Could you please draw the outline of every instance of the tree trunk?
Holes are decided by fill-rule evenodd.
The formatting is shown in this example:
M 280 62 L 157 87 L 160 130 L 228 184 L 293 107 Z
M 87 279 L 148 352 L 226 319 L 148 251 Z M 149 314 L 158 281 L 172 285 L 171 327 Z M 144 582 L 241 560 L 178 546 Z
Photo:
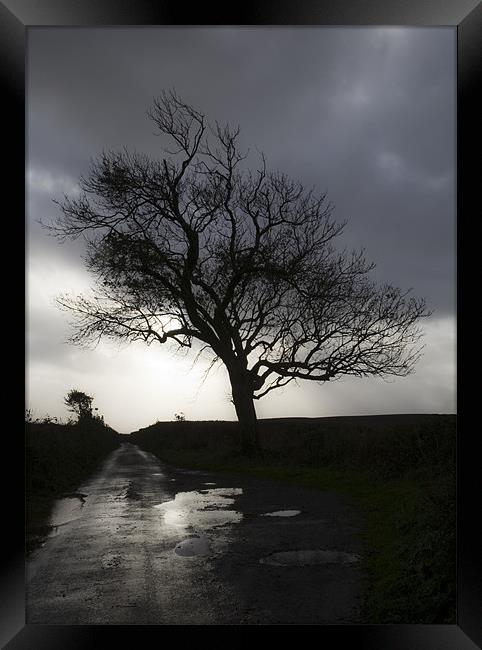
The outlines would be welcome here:
M 253 393 L 249 377 L 246 373 L 231 371 L 229 373 L 231 382 L 233 401 L 240 426 L 241 440 L 241 451 L 247 455 L 252 456 L 257 455 L 260 451 L 256 411 L 254 406 Z

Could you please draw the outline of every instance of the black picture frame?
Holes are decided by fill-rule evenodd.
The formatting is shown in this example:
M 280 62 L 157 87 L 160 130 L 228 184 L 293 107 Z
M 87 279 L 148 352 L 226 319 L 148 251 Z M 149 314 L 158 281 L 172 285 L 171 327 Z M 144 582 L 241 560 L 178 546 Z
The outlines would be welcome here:
M 0 5 L 0 77 L 6 100 L 3 104 L 3 127 L 12 136 L 3 157 L 8 163 L 4 171 L 4 186 L 12 200 L 9 212 L 5 213 L 16 241 L 21 241 L 24 232 L 25 134 L 25 59 L 27 30 L 35 26 L 225 25 L 362 25 L 453 26 L 457 32 L 457 237 L 458 259 L 463 246 L 465 259 L 478 259 L 470 254 L 471 233 L 470 224 L 475 208 L 479 164 L 474 157 L 480 104 L 475 104 L 482 37 L 482 10 L 478 0 L 340 0 L 323 2 L 314 0 L 279 0 L 271 3 L 259 0 L 221 7 L 202 5 L 192 9 L 168 0 L 4 0 Z M 369 650 L 461 650 L 482 647 L 482 599 L 478 555 L 482 546 L 477 517 L 480 488 L 480 456 L 477 452 L 477 434 L 470 417 L 470 405 L 475 403 L 469 387 L 458 380 L 457 440 L 458 444 L 457 540 L 458 558 L 457 625 L 373 625 L 319 626 L 316 633 L 319 646 L 357 648 Z M 7 650 L 61 648 L 97 648 L 121 640 L 143 648 L 145 635 L 158 635 L 157 626 L 75 626 L 25 625 L 24 542 L 24 445 L 23 428 L 16 418 L 4 443 L 3 461 L 14 468 L 5 496 L 12 508 L 2 557 L 0 603 L 2 609 L 0 642 Z M 458 264 L 457 276 L 458 296 L 458 368 L 463 354 L 464 329 L 470 334 L 471 325 L 461 309 L 471 273 Z M 22 313 L 22 290 L 7 278 L 5 301 L 17 315 Z M 24 405 L 13 411 L 23 419 Z M 13 274 L 22 284 L 21 268 Z M 15 328 L 17 341 L 19 327 L 17 321 Z

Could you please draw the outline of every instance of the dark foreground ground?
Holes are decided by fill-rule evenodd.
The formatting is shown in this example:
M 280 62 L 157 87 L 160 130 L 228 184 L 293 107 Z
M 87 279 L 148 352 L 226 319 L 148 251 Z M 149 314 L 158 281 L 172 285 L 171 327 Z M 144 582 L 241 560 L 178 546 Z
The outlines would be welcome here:
M 456 619 L 455 610 L 456 559 L 455 548 L 455 470 L 456 416 L 432 414 L 398 414 L 390 415 L 313 418 L 290 418 L 259 420 L 259 430 L 263 455 L 249 460 L 237 452 L 239 430 L 235 422 L 159 422 L 131 434 L 128 440 L 172 465 L 194 469 L 247 475 L 345 495 L 354 503 L 361 514 L 363 543 L 366 549 L 361 561 L 361 567 L 367 582 L 362 609 L 363 622 L 373 624 L 454 624 Z
M 127 442 L 110 454 L 98 471 L 68 498 L 58 502 L 53 514 L 54 532 L 27 563 L 27 623 L 62 624 L 317 624 L 358 622 L 363 591 L 363 580 L 360 565 L 364 551 L 359 537 L 359 516 L 347 499 L 332 492 L 319 491 L 256 478 L 177 469 L 163 464 L 156 457 Z M 294 517 L 266 516 L 274 511 L 300 510 Z

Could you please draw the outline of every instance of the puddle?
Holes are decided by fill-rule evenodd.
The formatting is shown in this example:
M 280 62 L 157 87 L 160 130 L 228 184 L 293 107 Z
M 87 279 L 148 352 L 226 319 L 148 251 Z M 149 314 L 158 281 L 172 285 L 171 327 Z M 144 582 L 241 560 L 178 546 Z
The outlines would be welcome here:
M 54 529 L 77 519 L 81 516 L 85 499 L 75 498 L 70 496 L 56 501 L 51 514 L 49 524 Z
M 279 517 L 292 517 L 297 515 L 301 513 L 301 511 L 299 510 L 279 510 L 281 511 L 277 511 L 263 514 L 260 516 Z
M 202 536 L 193 536 L 177 544 L 174 550 L 177 555 L 184 557 L 189 557 L 208 554 L 210 551 L 209 543 L 206 537 Z
M 63 498 L 80 499 L 82 503 L 85 503 L 86 499 L 88 495 L 84 493 L 78 492 L 69 492 L 71 493 L 66 493 L 62 495 Z
M 297 551 L 290 551 L 274 553 L 267 557 L 259 560 L 260 564 L 266 564 L 274 566 L 309 566 L 316 565 L 337 564 L 348 565 L 359 561 L 359 556 L 340 551 L 326 550 L 301 550 Z
M 154 506 L 162 513 L 164 523 L 169 526 L 186 528 L 190 527 L 208 529 L 240 522 L 243 517 L 242 513 L 230 508 L 235 502 L 235 497 L 242 494 L 242 488 L 213 488 L 200 491 L 178 492 L 174 499 Z

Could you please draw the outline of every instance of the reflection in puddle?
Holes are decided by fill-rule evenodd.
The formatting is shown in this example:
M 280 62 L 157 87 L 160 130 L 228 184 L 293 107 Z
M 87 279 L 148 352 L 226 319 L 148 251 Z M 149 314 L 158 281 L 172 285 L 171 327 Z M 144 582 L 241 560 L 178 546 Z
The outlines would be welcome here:
M 292 517 L 297 515 L 301 513 L 301 511 L 299 510 L 280 510 L 282 511 L 277 511 L 263 514 L 260 516 L 279 517 Z
M 300 566 L 330 564 L 341 564 L 343 565 L 352 564 L 360 560 L 359 556 L 340 551 L 326 550 L 301 550 L 299 551 L 290 551 L 274 553 L 267 557 L 259 560 L 260 564 L 267 564 L 275 566 Z
M 209 543 L 206 537 L 202 536 L 193 536 L 177 544 L 174 550 L 177 555 L 185 557 L 189 557 L 199 555 L 204 555 L 210 552 L 210 548 Z
M 215 486 L 218 485 L 214 482 L 205 482 L 204 485 L 211 486 Z
M 50 518 L 50 525 L 55 528 L 68 523 L 80 517 L 82 513 L 82 509 L 84 504 L 84 500 L 76 499 L 68 497 L 57 501 L 54 506 Z
M 234 504 L 234 497 L 242 494 L 242 488 L 213 488 L 200 491 L 180 492 L 176 495 L 174 500 L 162 503 L 153 507 L 160 510 L 165 524 L 176 527 L 191 527 L 207 529 L 240 522 L 243 517 L 242 513 L 227 508 Z

